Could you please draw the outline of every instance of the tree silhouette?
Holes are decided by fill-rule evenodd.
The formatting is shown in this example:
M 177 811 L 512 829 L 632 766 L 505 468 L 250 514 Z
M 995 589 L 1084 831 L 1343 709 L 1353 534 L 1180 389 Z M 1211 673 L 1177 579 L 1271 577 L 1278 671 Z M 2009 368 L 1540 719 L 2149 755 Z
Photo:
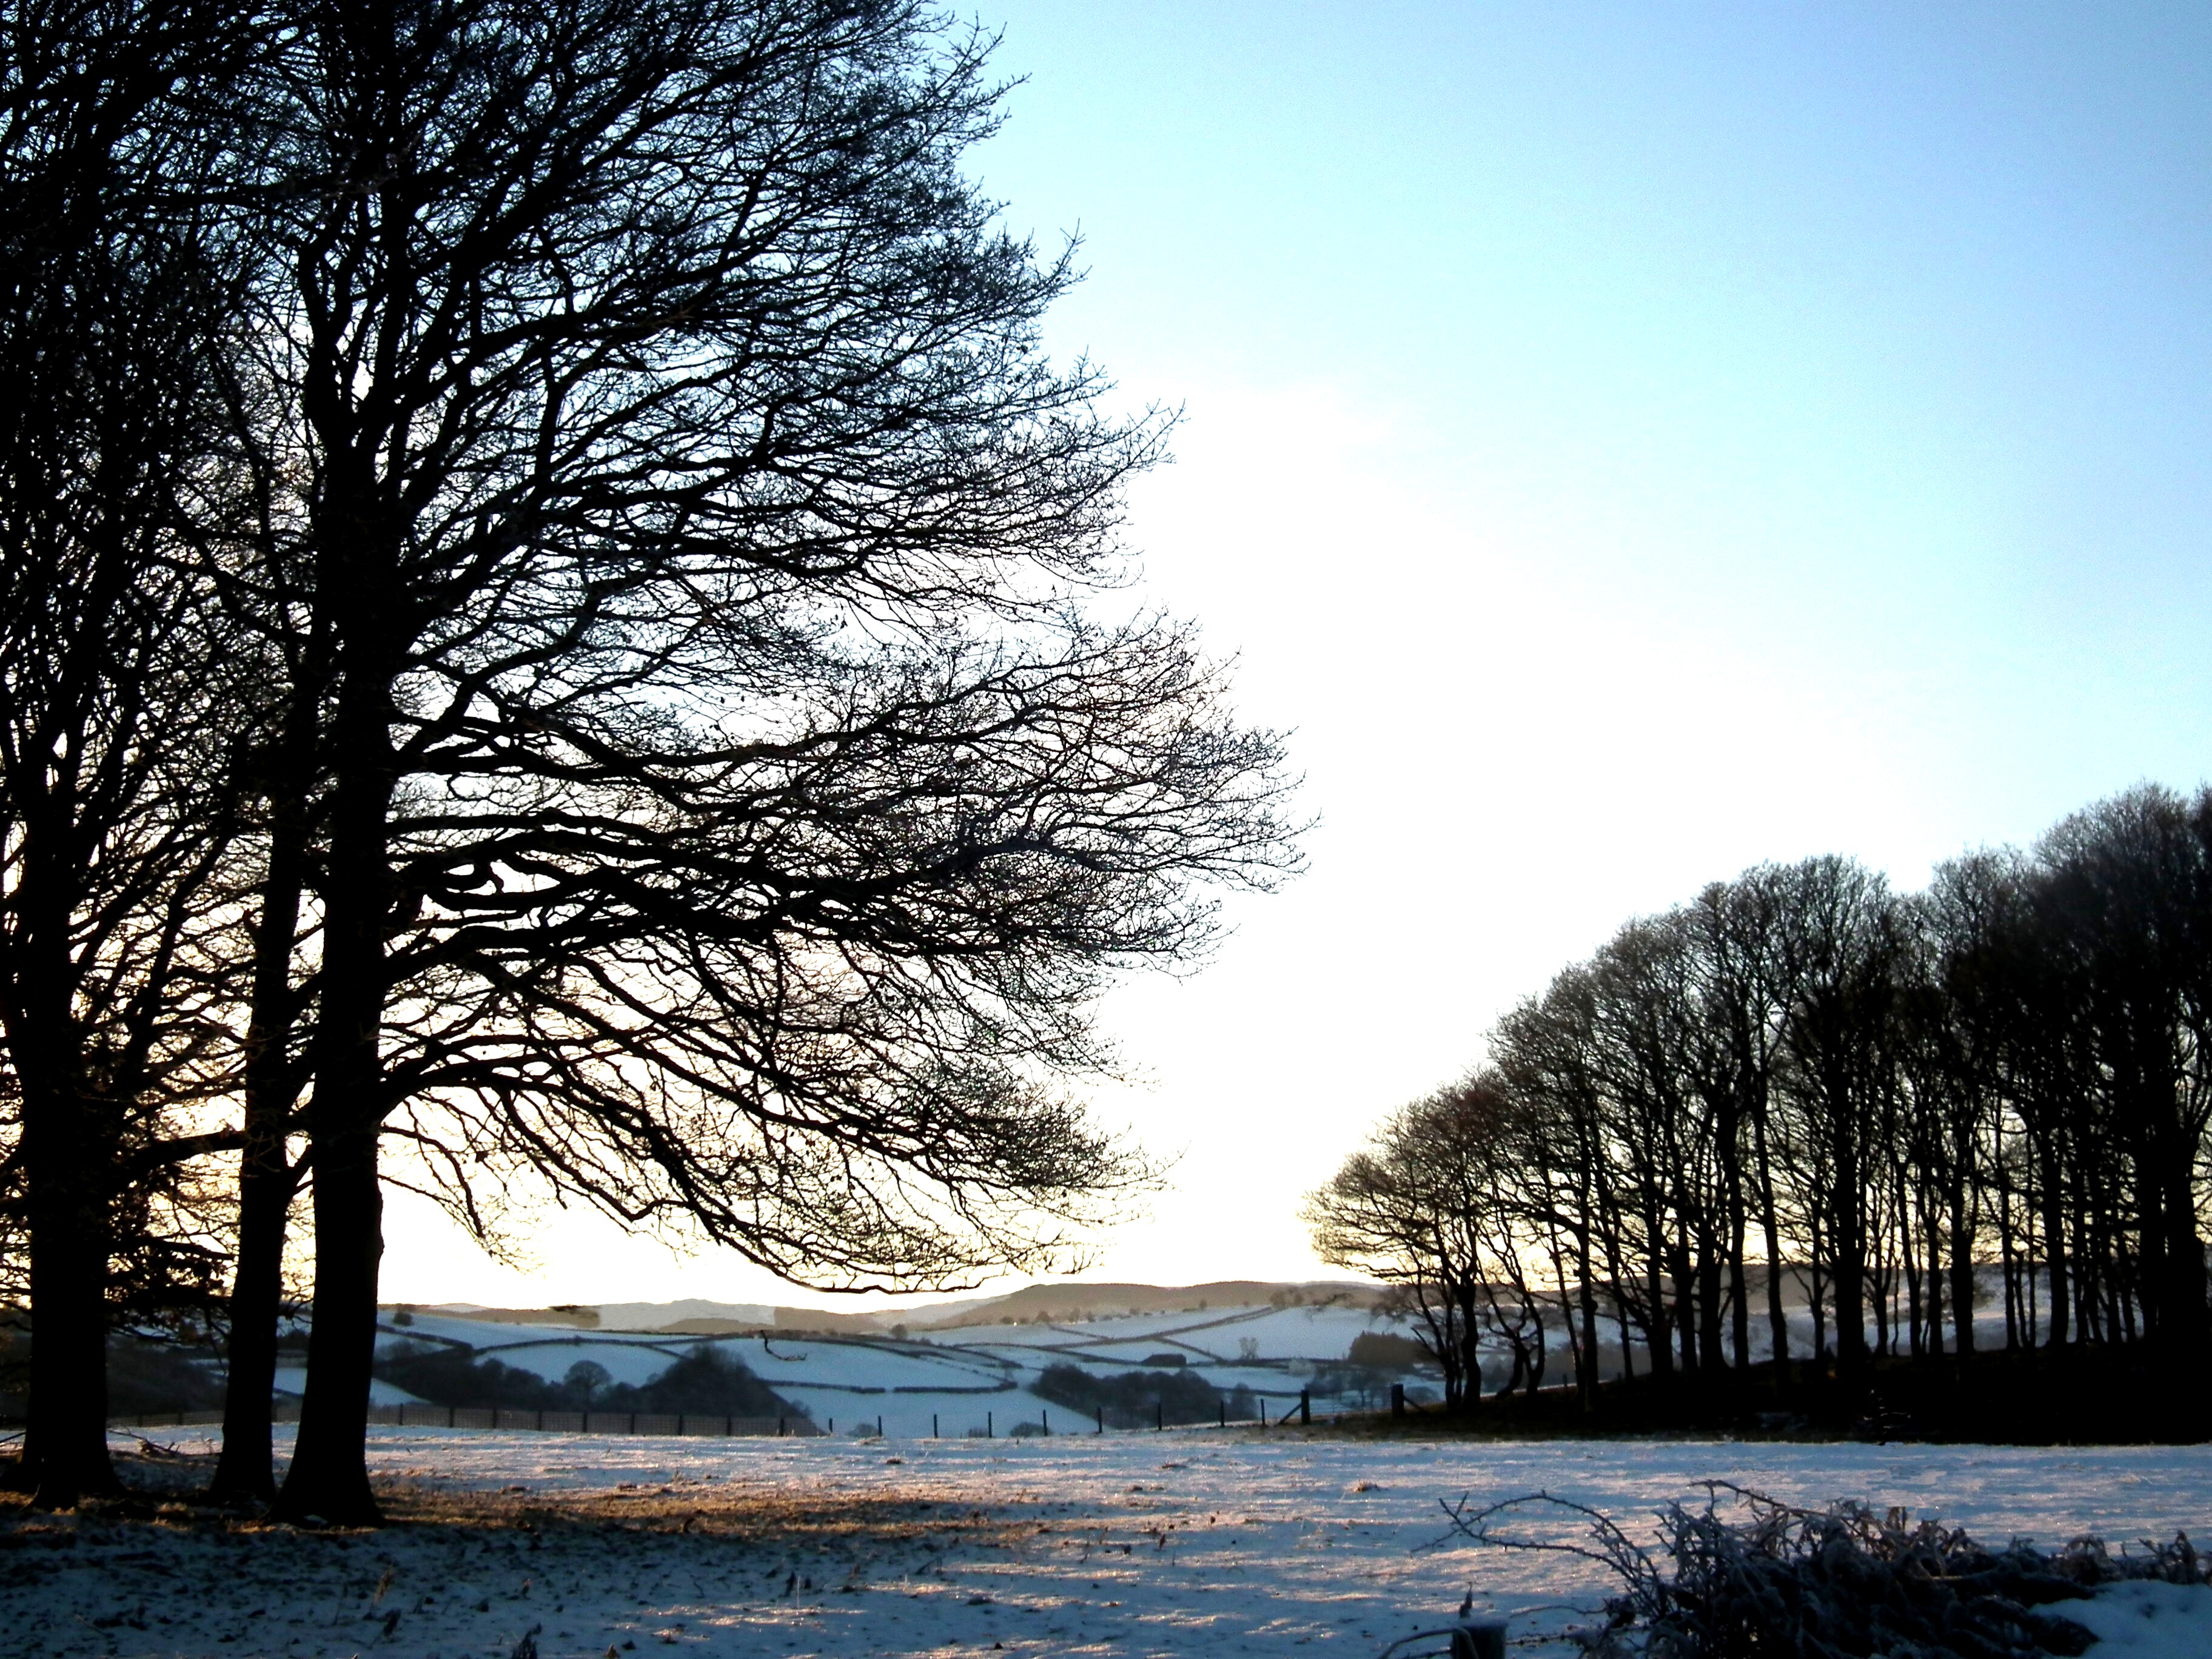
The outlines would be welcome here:
M 265 440 L 299 489 L 264 556 L 295 601 L 259 612 L 288 667 L 313 893 L 312 969 L 285 988 L 301 1013 L 317 1255 L 310 1383 L 283 1512 L 373 1518 L 362 1455 L 380 1242 L 380 1142 L 398 1136 L 468 1216 L 480 1171 L 525 1169 L 630 1221 L 673 1215 L 781 1272 L 840 1285 L 960 1284 L 990 1263 L 1048 1261 L 1097 1201 L 1143 1176 L 1067 1102 L 1058 1080 L 1101 1065 L 1086 1008 L 1111 965 L 1189 957 L 1212 925 L 1194 879 L 1264 883 L 1287 866 L 1275 743 L 1228 716 L 1217 672 L 1170 621 L 1096 614 L 1121 569 L 1114 534 L 1122 483 L 1159 453 L 1162 423 L 1100 417 L 1097 374 L 1038 356 L 1036 320 L 1073 272 L 1003 234 L 957 161 L 996 121 L 983 42 L 912 3 L 604 0 L 556 9 L 470 0 L 434 8 L 306 11 L 252 94 L 263 208 L 258 374 L 285 419 Z

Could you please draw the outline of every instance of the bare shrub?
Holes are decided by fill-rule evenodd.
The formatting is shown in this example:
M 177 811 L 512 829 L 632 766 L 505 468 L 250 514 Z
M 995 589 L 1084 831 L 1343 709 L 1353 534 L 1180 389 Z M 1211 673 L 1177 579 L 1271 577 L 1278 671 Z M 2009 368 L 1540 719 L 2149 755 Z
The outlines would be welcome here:
M 1601 1565 L 1622 1586 L 1604 1605 L 1604 1623 L 1573 1632 L 1585 1650 L 1606 1659 L 1742 1659 L 1753 1654 L 1800 1659 L 2033 1659 L 2081 1654 L 2094 1638 L 2082 1626 L 2046 1608 L 2122 1579 L 2206 1583 L 2209 1565 L 2186 1536 L 2114 1554 L 2102 1540 L 2083 1536 L 2050 1553 L 2019 1539 L 1996 1551 L 1930 1519 L 1911 1523 L 1906 1511 L 1844 1502 L 1821 1512 L 1796 1508 L 1728 1482 L 1709 1481 L 1703 1507 L 1671 1504 L 1659 1516 L 1656 1548 L 1644 1548 L 1599 1510 L 1540 1492 L 1475 1508 L 1465 1498 L 1443 1505 L 1452 1526 L 1438 1545 L 1465 1540 L 1492 1547 L 1565 1553 Z M 1544 1513 L 1571 1522 L 1565 1535 L 1540 1525 Z M 1728 1504 L 1741 1506 L 1739 1518 L 1722 1513 Z

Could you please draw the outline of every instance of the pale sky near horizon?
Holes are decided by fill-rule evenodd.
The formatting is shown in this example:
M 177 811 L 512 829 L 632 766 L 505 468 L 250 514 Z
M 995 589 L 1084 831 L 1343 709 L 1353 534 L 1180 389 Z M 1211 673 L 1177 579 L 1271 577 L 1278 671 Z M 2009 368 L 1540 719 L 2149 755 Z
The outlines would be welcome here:
M 2191 787 L 2212 774 L 2212 12 L 2196 7 L 1134 3 L 991 0 L 1011 118 L 972 169 L 1043 244 L 1079 228 L 1088 280 L 1053 316 L 1052 349 L 1096 356 L 1130 401 L 1182 407 L 1176 462 L 1139 486 L 1129 520 L 1152 601 L 1200 620 L 1254 722 L 1287 729 L 1316 828 L 1307 874 L 1279 895 L 1231 902 L 1237 933 L 1200 973 L 1124 984 L 1102 1010 L 1139 1084 L 1094 1091 L 1098 1114 L 1176 1166 L 1146 1217 L 1103 1237 L 1090 1277 L 1166 1281 L 1320 1275 L 1294 1212 L 1380 1114 L 1475 1063 L 1487 1024 L 1620 925 L 1755 862 L 1844 851 L 1912 885 L 1965 847 L 2031 839 L 2066 811 L 2146 778 Z M 526 1273 L 500 1267 L 404 1198 L 387 1215 L 387 1299 L 822 1301 L 714 1254 L 681 1261 L 602 1224 L 547 1217 Z

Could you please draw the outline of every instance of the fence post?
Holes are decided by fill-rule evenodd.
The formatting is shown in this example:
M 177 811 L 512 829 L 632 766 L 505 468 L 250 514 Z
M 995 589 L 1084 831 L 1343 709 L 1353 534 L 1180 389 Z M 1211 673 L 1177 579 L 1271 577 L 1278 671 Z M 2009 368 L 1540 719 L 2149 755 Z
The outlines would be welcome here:
M 726 1415 L 725 1437 L 732 1437 L 734 1433 L 734 1415 Z
M 1267 1426 L 1266 1408 L 1266 1402 L 1264 1397 L 1261 1397 L 1258 1401 L 1259 1417 L 1259 1423 L 1261 1427 Z
M 939 1418 L 938 1414 L 933 1413 L 932 1419 L 932 1439 L 939 1438 Z
M 448 1426 L 449 1430 L 457 1426 L 457 1408 L 449 1405 L 448 1411 Z
M 1097 1432 L 1103 1436 L 1104 1428 L 1103 1404 L 1095 1407 L 1097 1413 Z
M 1391 1385 L 1391 1412 L 1394 1419 L 1402 1419 L 1406 1413 L 1406 1398 L 1404 1383 L 1394 1382 Z
M 994 1428 L 994 1417 L 993 1413 L 987 1411 L 987 1437 L 995 1437 Z
M 1156 1431 L 1164 1431 L 1164 1401 L 1156 1400 Z
M 539 1431 L 543 1431 L 544 1427 L 544 1409 L 541 1407 L 537 1409 L 536 1419 L 536 1429 Z
M 634 1412 L 629 1414 L 628 1432 L 634 1436 L 636 1432 L 636 1421 L 637 1414 Z
M 781 1416 L 777 1419 L 778 1424 L 777 1434 L 778 1437 L 784 1437 L 786 1434 L 786 1419 Z
M 1218 1403 L 1219 1420 L 1219 1426 L 1225 1429 L 1226 1424 L 1226 1407 L 1225 1397 L 1218 1397 Z
M 1302 1388 L 1299 1398 L 1299 1410 L 1302 1426 L 1310 1426 L 1311 1420 L 1310 1389 Z
M 1041 1420 L 1043 1437 L 1049 1437 L 1050 1433 L 1048 1410 L 1041 1410 Z

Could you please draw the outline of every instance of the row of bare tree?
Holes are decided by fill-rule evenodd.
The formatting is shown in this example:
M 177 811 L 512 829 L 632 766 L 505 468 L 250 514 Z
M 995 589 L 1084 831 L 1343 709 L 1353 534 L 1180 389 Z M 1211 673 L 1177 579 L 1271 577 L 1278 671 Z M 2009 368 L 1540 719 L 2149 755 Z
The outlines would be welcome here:
M 1264 884 L 1291 866 L 1277 742 L 1235 721 L 1218 672 L 1173 619 L 1101 612 L 1127 569 L 1116 535 L 1123 484 L 1160 453 L 1164 422 L 1102 414 L 1097 374 L 1041 356 L 1039 320 L 1074 273 L 1006 232 L 960 164 L 1000 118 L 985 40 L 917 0 L 415 0 L 235 7 L 194 0 L 4 0 L 0 14 L 0 1215 L 33 1337 L 24 1478 L 52 1504 L 109 1486 L 102 1363 L 111 1326 L 219 1294 L 227 1306 L 229 1387 L 220 1488 L 337 1522 L 375 1517 L 362 1460 L 386 1180 L 418 1185 L 487 1235 L 510 1178 L 639 1224 L 676 1224 L 785 1275 L 844 1288 L 968 1283 L 984 1265 L 1056 1261 L 1085 1215 L 1146 1173 L 1065 1092 L 1102 1059 L 1087 1011 L 1107 970 L 1204 947 L 1212 884 Z M 313 1314 L 305 1414 L 283 1492 L 273 1483 L 269 1405 L 287 1256 L 310 1203 Z
M 1391 1116 L 1306 1206 L 1322 1255 L 1399 1283 L 1456 1401 L 1480 1393 L 1483 1351 L 1511 1355 L 1505 1386 L 1537 1386 L 1559 1342 L 1587 1399 L 1609 1344 L 1621 1369 L 1725 1388 L 1770 1358 L 1832 1363 L 1849 1379 L 1881 1356 L 1973 1352 L 1978 1306 L 2001 1297 L 2006 1346 L 2132 1344 L 2177 1377 L 2207 1358 L 2207 1117 L 2212 1115 L 2212 799 L 2143 787 L 2069 817 L 2029 852 L 1980 852 L 1943 865 L 1923 892 L 1901 896 L 1868 868 L 1837 856 L 1752 870 L 1663 915 L 1640 919 L 1497 1023 L 1479 1072 Z

